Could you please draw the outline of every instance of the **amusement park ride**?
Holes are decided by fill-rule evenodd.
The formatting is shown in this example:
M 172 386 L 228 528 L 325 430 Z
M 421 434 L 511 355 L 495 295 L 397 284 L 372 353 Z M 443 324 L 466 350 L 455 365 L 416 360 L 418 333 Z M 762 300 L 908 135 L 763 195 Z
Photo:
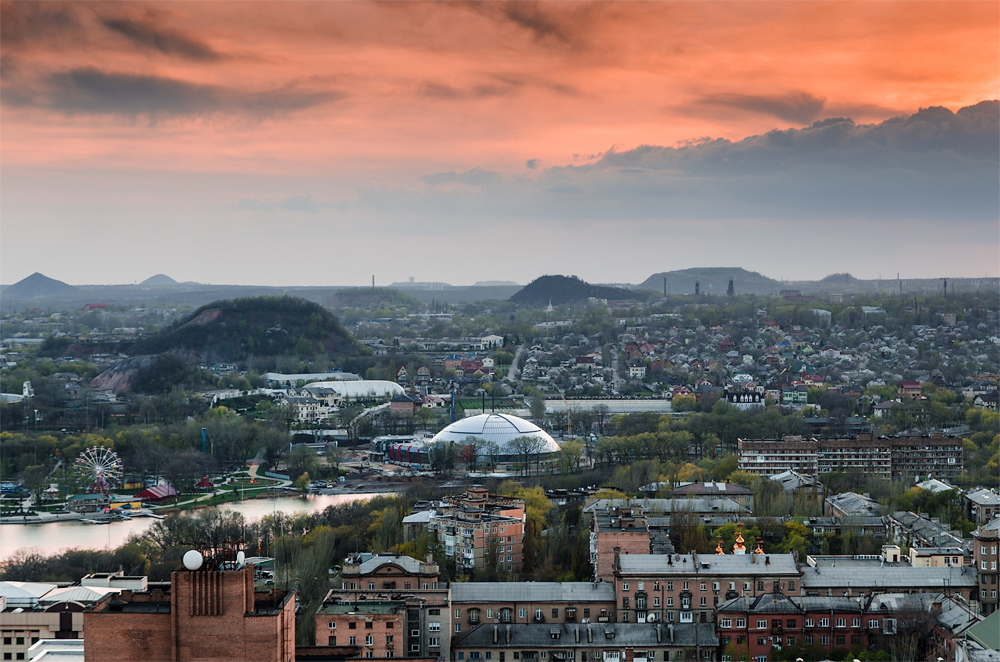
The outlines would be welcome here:
M 86 488 L 89 493 L 95 494 L 100 493 L 108 496 L 111 491 L 121 486 L 123 479 L 122 462 L 116 453 L 110 449 L 98 446 L 94 446 L 83 451 L 76 460 L 74 466 L 74 471 L 82 486 Z

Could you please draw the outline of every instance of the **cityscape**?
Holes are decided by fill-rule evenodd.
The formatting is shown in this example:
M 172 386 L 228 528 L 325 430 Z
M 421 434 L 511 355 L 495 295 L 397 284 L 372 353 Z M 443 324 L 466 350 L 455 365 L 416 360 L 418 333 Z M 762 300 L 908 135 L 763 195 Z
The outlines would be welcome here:
M 607 2 L 538 0 L 451 2 L 4 2 L 0 4 L 0 215 L 0 654 L 3 660 L 63 661 L 486 662 L 1000 662 L 1000 6 L 994 2 Z

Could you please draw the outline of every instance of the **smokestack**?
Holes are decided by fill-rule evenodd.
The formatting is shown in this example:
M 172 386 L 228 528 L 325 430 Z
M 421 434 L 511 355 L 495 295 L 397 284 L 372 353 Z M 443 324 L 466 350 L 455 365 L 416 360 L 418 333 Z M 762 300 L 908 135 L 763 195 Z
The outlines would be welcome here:
M 943 290 L 944 296 L 946 299 L 948 295 L 947 290 L 947 279 L 943 279 Z
M 700 282 L 696 280 L 695 287 L 695 295 L 698 296 L 700 295 Z
M 729 280 L 728 288 L 727 292 L 727 296 L 732 297 L 734 296 L 734 286 L 733 277 L 730 277 Z
M 373 275 L 372 278 L 372 287 L 374 290 L 375 286 L 375 275 Z
M 668 278 L 664 277 L 663 282 L 663 294 L 665 298 L 667 295 L 667 279 Z

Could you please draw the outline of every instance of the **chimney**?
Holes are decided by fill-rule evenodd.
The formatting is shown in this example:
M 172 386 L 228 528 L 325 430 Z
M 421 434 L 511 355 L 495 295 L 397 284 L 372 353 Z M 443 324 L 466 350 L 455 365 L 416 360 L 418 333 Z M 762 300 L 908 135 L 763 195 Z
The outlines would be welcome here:
M 575 643 L 580 643 L 580 631 L 578 626 L 576 629 L 575 627 L 574 633 Z
M 498 629 L 497 625 L 493 625 L 493 643 L 494 645 L 498 643 Z
M 674 628 L 672 624 L 668 624 L 668 632 L 671 645 L 672 644 L 673 644 L 675 640 L 674 633 Z
M 587 639 L 588 643 L 593 643 L 593 635 L 592 630 L 588 623 L 587 632 Z
M 662 632 L 661 627 L 658 623 L 655 627 L 656 635 L 656 639 L 658 644 L 662 643 Z
M 751 559 L 751 563 L 755 563 L 756 554 L 751 553 L 750 555 Z
M 507 625 L 506 629 L 505 638 L 506 643 L 508 646 L 511 642 L 511 629 L 510 625 Z

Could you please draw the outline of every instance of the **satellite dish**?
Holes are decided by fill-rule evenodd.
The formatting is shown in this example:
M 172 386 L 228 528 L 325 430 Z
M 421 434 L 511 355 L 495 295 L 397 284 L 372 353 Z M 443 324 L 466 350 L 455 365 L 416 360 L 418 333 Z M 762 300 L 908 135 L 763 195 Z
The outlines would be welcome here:
M 243 551 L 239 551 L 238 553 L 237 551 L 236 559 L 238 564 L 243 564 L 245 561 L 246 557 L 244 552 Z
M 191 571 L 197 570 L 202 566 L 203 560 L 201 553 L 195 550 L 190 550 L 183 555 L 183 563 L 186 568 Z

